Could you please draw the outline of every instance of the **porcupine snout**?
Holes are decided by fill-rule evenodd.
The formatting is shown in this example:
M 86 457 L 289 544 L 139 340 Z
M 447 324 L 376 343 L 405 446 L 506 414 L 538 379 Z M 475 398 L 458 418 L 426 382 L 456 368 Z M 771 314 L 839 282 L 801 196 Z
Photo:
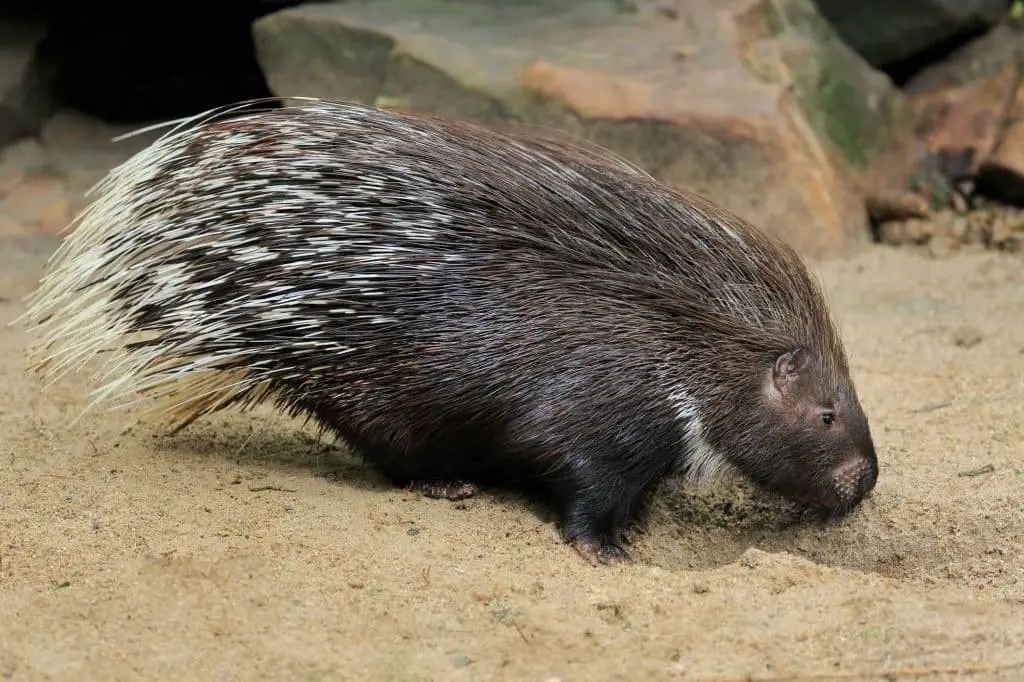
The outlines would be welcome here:
M 826 488 L 828 493 L 835 498 L 827 502 L 826 506 L 835 509 L 851 508 L 861 501 L 874 487 L 877 479 L 877 467 L 866 457 L 857 455 L 840 463 L 829 472 Z

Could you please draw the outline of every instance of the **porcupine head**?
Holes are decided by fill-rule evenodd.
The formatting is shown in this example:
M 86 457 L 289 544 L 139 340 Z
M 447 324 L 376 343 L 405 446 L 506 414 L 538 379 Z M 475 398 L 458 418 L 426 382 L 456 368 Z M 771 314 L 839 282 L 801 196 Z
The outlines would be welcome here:
M 721 380 L 722 363 L 718 365 L 715 388 L 707 397 L 702 414 L 697 418 L 702 437 L 695 438 L 688 466 L 697 474 L 701 468 L 714 470 L 717 457 L 734 466 L 754 482 L 785 497 L 808 506 L 839 514 L 852 510 L 874 487 L 878 474 L 876 454 L 867 419 L 850 376 L 844 351 L 826 310 L 816 310 L 813 324 L 807 325 L 805 339 L 766 345 L 734 367 L 753 367 L 753 372 Z M 720 347 L 719 352 L 729 355 L 730 349 Z M 738 357 L 744 352 L 733 348 Z

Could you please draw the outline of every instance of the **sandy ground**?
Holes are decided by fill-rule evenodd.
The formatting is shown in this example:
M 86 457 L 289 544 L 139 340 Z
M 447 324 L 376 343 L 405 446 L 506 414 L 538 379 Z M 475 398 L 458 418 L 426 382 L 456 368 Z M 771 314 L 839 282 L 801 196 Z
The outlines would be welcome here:
M 234 679 L 516 680 L 674 679 L 1024 679 L 1024 260 L 978 252 L 941 261 L 878 247 L 849 260 L 818 263 L 845 331 L 863 404 L 869 412 L 882 464 L 875 495 L 851 517 L 831 527 L 813 523 L 738 483 L 699 493 L 670 485 L 660 492 L 632 567 L 593 567 L 562 543 L 548 513 L 514 497 L 486 494 L 461 502 L 429 500 L 390 487 L 335 445 L 316 442 L 313 430 L 265 411 L 223 413 L 173 437 L 129 412 L 93 411 L 74 423 L 85 405 L 86 377 L 65 380 L 47 391 L 24 368 L 25 333 L 5 325 L 16 316 L 55 243 L 51 238 L 6 237 L 0 245 L 0 501 L 0 680 Z

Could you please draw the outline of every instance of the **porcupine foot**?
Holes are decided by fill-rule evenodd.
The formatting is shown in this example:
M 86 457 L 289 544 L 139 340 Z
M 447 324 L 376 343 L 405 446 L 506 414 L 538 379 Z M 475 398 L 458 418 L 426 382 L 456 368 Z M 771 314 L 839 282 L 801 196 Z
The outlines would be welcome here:
M 563 534 L 567 542 L 584 558 L 594 564 L 629 564 L 634 561 L 623 545 L 630 543 L 637 527 L 635 519 L 627 518 L 629 505 L 592 494 L 585 494 L 575 498 L 568 506 L 563 520 Z
M 625 523 L 618 532 L 602 539 L 588 540 L 583 536 L 576 536 L 569 539 L 569 543 L 588 561 L 604 564 L 613 564 L 618 563 L 625 564 L 632 563 L 633 559 L 624 546 L 632 545 L 643 532 L 641 524 L 638 520 L 634 519 Z
M 606 539 L 589 539 L 582 537 L 578 537 L 569 541 L 571 545 L 582 557 L 593 565 L 628 564 L 632 563 L 632 559 L 627 551 L 619 544 Z
M 409 482 L 406 487 L 411 491 L 432 499 L 445 499 L 455 501 L 463 500 L 475 496 L 479 491 L 478 487 L 472 483 L 457 480 L 453 481 L 437 481 L 415 480 Z

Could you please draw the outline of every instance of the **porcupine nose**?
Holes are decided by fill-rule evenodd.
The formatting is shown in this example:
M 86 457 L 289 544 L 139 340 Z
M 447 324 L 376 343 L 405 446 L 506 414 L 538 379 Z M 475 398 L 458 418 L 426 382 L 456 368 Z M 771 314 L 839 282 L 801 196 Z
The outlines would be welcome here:
M 833 469 L 829 476 L 828 489 L 835 496 L 838 507 L 850 507 L 861 501 L 873 488 L 877 479 L 877 470 L 867 458 L 860 456 L 856 456 L 841 463 Z

